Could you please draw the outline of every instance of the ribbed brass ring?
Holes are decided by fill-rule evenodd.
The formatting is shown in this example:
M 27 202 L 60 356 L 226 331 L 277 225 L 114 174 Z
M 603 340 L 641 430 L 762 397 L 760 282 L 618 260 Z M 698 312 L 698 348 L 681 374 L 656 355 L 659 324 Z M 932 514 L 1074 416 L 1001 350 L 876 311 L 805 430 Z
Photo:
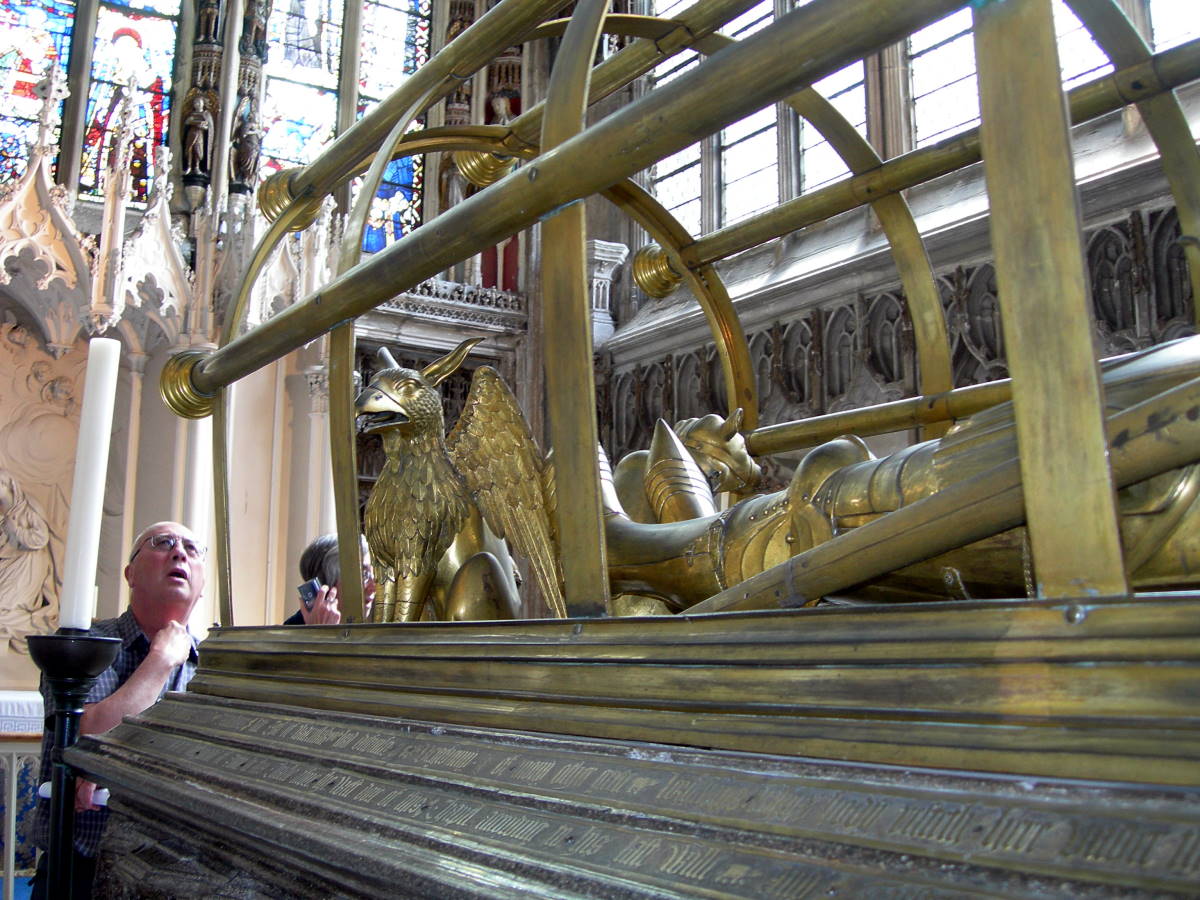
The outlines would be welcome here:
M 511 157 L 502 157 L 490 152 L 460 150 L 453 153 L 454 162 L 461 173 L 469 182 L 477 187 L 485 187 L 498 181 L 510 172 L 517 161 Z
M 205 394 L 198 391 L 193 384 L 191 376 L 194 368 L 200 361 L 209 357 L 213 351 L 190 349 L 174 354 L 163 367 L 160 378 L 160 393 L 167 407 L 181 417 L 195 419 L 204 418 L 212 414 L 216 398 L 216 394 Z
M 682 281 L 682 276 L 671 264 L 667 253 L 656 244 L 648 244 L 637 251 L 632 262 L 632 272 L 636 285 L 650 297 L 658 299 L 664 298 L 673 292 Z
M 260 210 L 269 222 L 274 222 L 290 206 L 296 202 L 292 187 L 293 177 L 304 170 L 300 167 L 294 167 L 276 172 L 267 178 L 258 189 L 257 202 Z M 302 210 L 288 228 L 289 231 L 301 231 L 313 223 L 320 214 L 322 206 L 322 198 L 312 198 L 304 205 Z

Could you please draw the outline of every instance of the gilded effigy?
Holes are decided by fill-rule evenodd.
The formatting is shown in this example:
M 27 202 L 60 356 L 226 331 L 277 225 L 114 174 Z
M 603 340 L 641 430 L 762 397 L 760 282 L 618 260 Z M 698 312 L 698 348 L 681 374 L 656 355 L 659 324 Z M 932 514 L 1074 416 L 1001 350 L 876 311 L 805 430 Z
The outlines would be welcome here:
M 542 22 L 561 3 L 503 0 L 310 166 L 273 175 L 259 195 L 274 223 L 263 247 L 308 223 L 324 195 L 369 166 L 348 231 L 362 228 L 374 186 L 394 154 L 455 150 L 494 157 L 486 187 L 365 262 L 347 240 L 337 277 L 308 299 L 240 338 L 235 327 L 267 250 L 253 259 L 220 348 L 179 353 L 163 373 L 163 398 L 182 416 L 227 415 L 226 386 L 315 336 L 331 329 L 331 404 L 341 533 L 360 530 L 346 449 L 352 420 L 352 317 L 537 221 L 544 241 L 542 304 L 552 467 L 530 437 L 503 382 L 481 368 L 465 415 L 446 436 L 435 388 L 470 348 L 417 371 L 387 362 L 358 397 L 359 426 L 383 433 L 390 469 L 369 503 L 364 529 L 386 586 L 375 625 L 289 628 L 232 628 L 227 601 L 188 691 L 67 754 L 72 763 L 111 787 L 121 828 L 108 848 L 115 894 L 200 896 L 212 887 L 264 896 L 1032 896 L 1187 895 L 1200 875 L 1199 601 L 1194 590 L 1196 462 L 1200 454 L 1200 395 L 1194 338 L 1096 367 L 1086 320 L 1066 112 L 1084 118 L 1136 101 L 1159 145 L 1186 230 L 1196 227 L 1200 158 L 1168 88 L 1196 77 L 1195 42 L 1153 57 L 1107 0 L 1072 3 L 1120 68 L 1062 102 L 1046 0 L 974 3 L 983 131 L 884 163 L 808 86 L 962 5 L 951 0 L 815 0 L 736 43 L 715 34 L 743 5 L 703 2 L 670 21 L 607 15 L 604 3 L 581 0 L 568 22 Z M 805 432 L 810 450 L 783 492 L 754 494 L 757 466 L 749 451 L 766 443 L 742 329 L 714 262 L 866 201 L 887 231 L 911 302 L 922 393 L 902 425 L 888 408 L 854 414 L 863 428 L 927 428 L 929 440 L 874 460 L 852 427 Z M 656 433 L 651 447 L 608 474 L 596 442 L 588 300 L 581 275 L 584 198 L 599 194 L 633 217 L 660 245 L 650 277 L 689 283 L 710 325 L 725 379 L 726 410 Z M 775 101 L 821 123 L 856 175 L 843 187 L 769 211 L 721 234 L 693 237 L 630 178 L 650 164 Z M 928 258 L 900 190 L 979 159 L 985 156 L 1011 382 L 1004 397 L 962 412 L 963 393 L 950 389 L 945 325 Z M 408 133 L 409 121 L 514 42 L 561 35 L 547 102 L 495 127 Z M 513 607 L 504 542 L 534 560 L 552 619 L 434 622 Z M 585 108 L 688 46 L 706 57 L 699 65 L 585 128 Z M 606 30 L 637 40 L 593 69 L 597 40 Z M 343 571 L 356 571 L 358 541 L 342 540 Z M 348 621 L 363 610 L 352 589 L 344 597 Z M 216 548 L 228 568 L 227 530 Z

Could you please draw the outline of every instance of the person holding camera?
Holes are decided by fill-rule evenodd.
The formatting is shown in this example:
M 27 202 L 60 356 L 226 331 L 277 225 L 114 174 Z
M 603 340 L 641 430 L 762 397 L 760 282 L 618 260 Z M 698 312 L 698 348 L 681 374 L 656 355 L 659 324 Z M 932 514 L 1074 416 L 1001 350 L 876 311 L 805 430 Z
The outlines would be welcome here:
M 332 625 L 341 623 L 341 614 L 337 598 L 340 581 L 340 568 L 337 534 L 324 534 L 313 540 L 303 552 L 299 562 L 300 575 L 306 582 L 299 587 L 300 599 L 299 609 L 282 624 L 289 625 Z M 363 562 L 362 575 L 364 598 L 364 621 L 369 621 L 376 588 L 374 576 L 365 540 L 360 537 Z

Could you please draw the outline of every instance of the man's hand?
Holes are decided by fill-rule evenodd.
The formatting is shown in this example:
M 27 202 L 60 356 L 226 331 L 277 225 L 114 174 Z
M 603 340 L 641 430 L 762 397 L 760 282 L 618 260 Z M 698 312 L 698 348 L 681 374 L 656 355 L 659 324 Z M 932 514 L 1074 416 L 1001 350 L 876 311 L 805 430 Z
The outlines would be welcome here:
M 156 655 L 163 664 L 172 669 L 188 659 L 192 646 L 190 637 L 184 625 L 172 620 L 157 632 L 151 642 L 150 655 Z
M 302 602 L 300 608 L 302 617 L 306 625 L 319 625 L 340 624 L 341 616 L 337 598 L 337 587 L 322 585 L 313 601 L 312 608 L 307 610 Z
M 80 778 L 76 780 L 75 803 L 75 811 L 80 812 L 88 810 L 97 810 L 101 808 L 93 803 L 93 796 L 97 788 L 96 783 Z

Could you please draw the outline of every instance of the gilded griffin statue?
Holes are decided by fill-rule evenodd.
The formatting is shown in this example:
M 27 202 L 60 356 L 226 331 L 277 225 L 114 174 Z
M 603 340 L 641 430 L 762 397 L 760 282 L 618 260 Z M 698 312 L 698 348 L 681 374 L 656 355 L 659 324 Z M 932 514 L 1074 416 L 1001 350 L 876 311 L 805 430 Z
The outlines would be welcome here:
M 549 607 L 559 616 L 566 615 L 546 493 L 545 464 L 513 395 L 495 371 L 485 366 L 476 369 L 466 407 L 451 433 L 446 436 L 438 385 L 458 368 L 478 339 L 471 339 L 420 371 L 398 366 L 386 348 L 380 351 L 381 368 L 356 400 L 360 432 L 381 434 L 387 460 L 365 507 L 364 528 L 381 592 L 372 617 L 376 622 L 417 621 L 424 617 L 448 620 L 512 618 L 518 614 L 519 598 L 505 539 L 529 561 Z

